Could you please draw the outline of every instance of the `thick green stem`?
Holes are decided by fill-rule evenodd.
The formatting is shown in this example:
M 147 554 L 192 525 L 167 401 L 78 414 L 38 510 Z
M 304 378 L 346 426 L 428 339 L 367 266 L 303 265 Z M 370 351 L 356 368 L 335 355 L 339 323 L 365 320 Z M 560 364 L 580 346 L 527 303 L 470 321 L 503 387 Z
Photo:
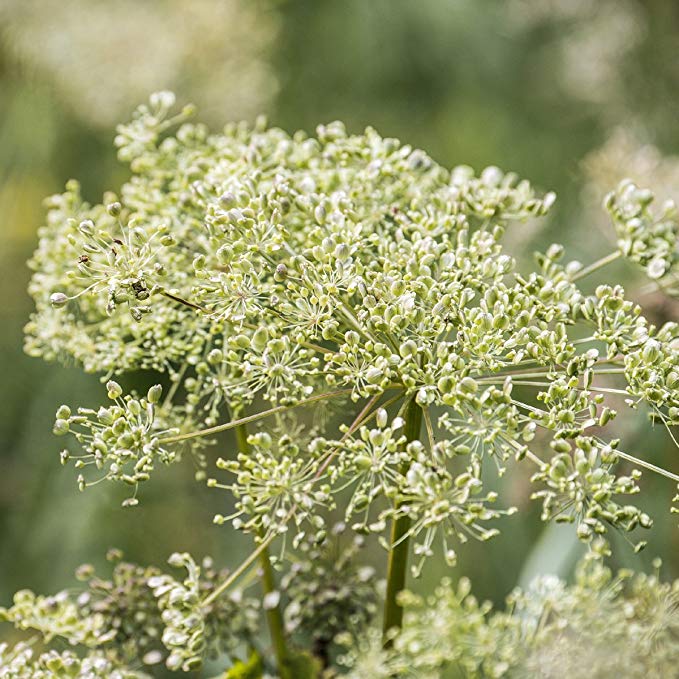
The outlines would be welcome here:
M 279 674 L 282 679 L 291 679 L 288 663 L 288 654 L 284 630 L 284 625 L 280 605 L 276 600 L 275 605 L 267 602 L 267 596 L 277 591 L 273 569 L 270 561 L 268 549 L 265 548 L 260 554 L 259 559 L 262 572 L 262 586 L 265 594 L 266 616 Z
M 280 605 L 277 601 L 271 601 L 272 596 L 276 596 L 276 586 L 274 572 L 270 559 L 268 549 L 265 545 L 259 552 L 258 556 L 261 570 L 261 581 L 264 594 L 265 611 L 279 676 L 283 679 L 292 679 L 288 666 L 288 654 Z M 238 450 L 246 455 L 249 451 L 249 445 L 247 441 L 247 430 L 245 424 L 240 424 L 235 428 Z
M 409 542 L 408 532 L 410 528 L 410 519 L 404 515 L 392 521 L 391 534 L 391 549 L 388 556 L 386 597 L 384 607 L 383 628 L 385 645 L 389 645 L 391 641 L 387 635 L 390 629 L 402 627 L 403 609 L 397 602 L 397 594 L 404 589 L 406 579 Z M 422 423 L 422 409 L 413 399 L 406 405 L 404 434 L 409 442 L 418 439 Z

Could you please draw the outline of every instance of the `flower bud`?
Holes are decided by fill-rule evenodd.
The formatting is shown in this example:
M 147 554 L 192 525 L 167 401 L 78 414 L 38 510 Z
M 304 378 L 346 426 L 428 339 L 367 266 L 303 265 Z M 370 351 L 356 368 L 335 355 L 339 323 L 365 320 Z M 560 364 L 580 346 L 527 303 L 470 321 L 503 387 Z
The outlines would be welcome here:
M 87 236 L 93 235 L 94 231 L 94 223 L 90 220 L 85 220 L 79 223 L 78 229 L 81 233 Z
M 279 263 L 276 268 L 274 276 L 276 281 L 280 282 L 286 278 L 288 271 L 287 266 L 283 263 Z
M 60 308 L 66 305 L 69 299 L 64 293 L 60 292 L 55 292 L 50 297 L 50 304 L 55 308 Z
M 155 404 L 159 402 L 162 392 L 162 385 L 157 384 L 150 387 L 147 393 L 147 399 L 150 403 Z
M 108 398 L 109 397 L 112 401 L 118 398 L 122 395 L 123 391 L 121 386 L 116 382 L 112 380 L 109 380 L 106 385 Z
M 58 409 L 56 413 L 56 418 L 61 419 L 68 420 L 71 416 L 71 408 L 66 405 L 61 405 Z
M 475 393 L 478 389 L 478 384 L 472 377 L 466 377 L 461 380 L 460 384 L 460 388 L 463 393 L 471 394 Z
M 260 326 L 255 332 L 252 338 L 252 343 L 254 347 L 258 350 L 263 350 L 267 343 L 269 339 L 269 334 L 266 328 Z
M 53 427 L 53 433 L 58 436 L 66 435 L 70 430 L 70 426 L 68 420 L 64 419 L 57 419 Z
M 416 343 L 412 340 L 407 340 L 401 344 L 399 348 L 399 352 L 402 358 L 406 358 L 410 356 L 416 356 L 418 348 Z
M 223 353 L 220 349 L 216 348 L 210 351 L 207 356 L 207 362 L 211 365 L 217 365 L 222 362 L 224 357 Z

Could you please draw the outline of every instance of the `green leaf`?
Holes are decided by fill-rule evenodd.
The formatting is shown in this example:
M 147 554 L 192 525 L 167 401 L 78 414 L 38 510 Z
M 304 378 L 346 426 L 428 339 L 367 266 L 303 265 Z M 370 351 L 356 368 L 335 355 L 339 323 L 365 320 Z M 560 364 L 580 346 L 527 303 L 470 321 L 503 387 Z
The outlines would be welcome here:
M 263 675 L 263 670 L 260 656 L 255 649 L 253 650 L 246 662 L 239 661 L 222 675 L 222 679 L 260 679 Z
M 320 679 L 322 668 L 321 662 L 315 657 L 309 653 L 305 652 L 297 652 L 291 654 L 286 663 L 288 670 L 288 676 L 298 679 Z

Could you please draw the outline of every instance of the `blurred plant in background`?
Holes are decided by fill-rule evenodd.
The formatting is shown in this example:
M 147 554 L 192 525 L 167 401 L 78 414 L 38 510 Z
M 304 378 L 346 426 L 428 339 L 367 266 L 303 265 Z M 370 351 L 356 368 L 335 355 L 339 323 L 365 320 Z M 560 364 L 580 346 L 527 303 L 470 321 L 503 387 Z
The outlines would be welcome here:
M 565 94 L 583 102 L 600 106 L 604 117 L 612 119 L 624 112 L 628 94 L 625 79 L 625 61 L 634 58 L 636 50 L 647 36 L 646 13 L 642 5 L 634 0 L 602 0 L 594 3 L 587 0 L 510 0 L 506 4 L 507 20 L 510 31 L 542 33 L 545 37 L 541 48 L 546 53 L 538 55 L 537 66 L 545 69 L 544 78 L 554 77 Z
M 586 156 L 583 162 L 586 180 L 585 189 L 590 195 L 586 196 L 592 204 L 608 191 L 610 187 L 628 177 L 641 185 L 654 187 L 657 200 L 661 202 L 679 199 L 679 156 L 662 154 L 658 147 L 643 137 L 643 131 L 622 127 L 614 129 L 603 145 Z
M 189 3 L 172 0 L 123 1 L 92 0 L 40 0 L 28 3 L 18 0 L 4 0 L 0 7 L 0 25 L 7 55 L 20 68 L 49 87 L 76 117 L 88 125 L 110 129 L 152 91 L 162 88 L 179 89 L 204 110 L 208 119 L 226 120 L 250 118 L 267 108 L 276 90 L 276 78 L 270 57 L 276 34 L 276 15 L 262 10 L 262 4 L 240 0 L 195 0 Z
M 342 659 L 349 667 L 349 679 L 388 679 L 392 676 L 433 679 L 471 677 L 539 677 L 545 679 L 569 677 L 624 677 L 628 679 L 675 676 L 679 626 L 679 581 L 669 584 L 660 583 L 657 573 L 660 563 L 655 561 L 656 573 L 650 575 L 621 571 L 615 575 L 595 559 L 581 559 L 576 569 L 575 582 L 571 585 L 554 576 L 537 577 L 525 591 L 517 587 L 508 597 L 505 610 L 496 610 L 487 602 L 481 603 L 471 593 L 471 582 L 465 577 L 454 585 L 446 579 L 431 597 L 420 597 L 405 593 L 401 599 L 406 607 L 406 631 L 396 639 L 393 649 L 384 650 L 379 640 L 369 637 L 362 639 L 358 649 L 352 649 Z
M 605 194 L 612 181 L 618 183 L 628 176 L 642 186 L 653 186 L 659 204 L 679 200 L 679 156 L 662 154 L 657 146 L 647 140 L 648 133 L 641 129 L 618 127 L 611 134 L 602 146 L 588 154 L 583 161 L 583 171 L 585 182 L 583 189 L 583 218 L 613 239 L 613 234 L 606 229 L 606 221 L 600 209 L 601 195 Z M 679 317 L 679 304 L 674 300 L 658 294 L 655 286 L 643 285 L 643 280 L 630 280 L 628 285 L 639 292 L 646 304 L 655 305 L 654 319 L 661 322 Z

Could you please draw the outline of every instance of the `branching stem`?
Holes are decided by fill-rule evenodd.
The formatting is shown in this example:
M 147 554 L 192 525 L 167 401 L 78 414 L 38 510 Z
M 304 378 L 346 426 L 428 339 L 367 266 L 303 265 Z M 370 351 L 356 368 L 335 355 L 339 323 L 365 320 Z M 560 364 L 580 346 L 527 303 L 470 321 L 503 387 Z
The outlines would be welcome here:
M 238 427 L 238 426 L 247 424 L 283 411 L 311 404 L 315 402 L 332 398 L 338 396 L 351 394 L 351 390 L 345 389 L 312 396 L 307 399 L 291 405 L 280 405 L 258 413 L 212 427 L 200 430 L 163 438 L 158 441 L 162 444 L 173 443 L 189 439 L 208 436 Z
M 214 590 L 206 597 L 203 603 L 207 605 L 213 602 L 233 585 L 258 559 L 262 553 L 266 551 L 278 534 L 274 530 L 266 536 L 252 553 Z M 373 418 L 376 414 L 376 410 L 369 411 L 379 399 L 382 394 L 377 394 L 368 402 L 349 427 L 340 440 L 342 442 L 357 430 L 359 426 Z M 334 449 L 326 456 L 325 467 L 338 451 Z M 294 505 L 286 517 L 286 521 L 292 517 L 297 509 L 297 505 Z M 389 400 L 383 407 L 401 397 L 401 392 L 395 397 Z M 316 475 L 316 481 L 320 476 L 322 472 Z
M 619 258 L 621 255 L 620 251 L 616 250 L 608 255 L 579 270 L 571 276 L 571 281 L 574 282 L 600 269 Z

